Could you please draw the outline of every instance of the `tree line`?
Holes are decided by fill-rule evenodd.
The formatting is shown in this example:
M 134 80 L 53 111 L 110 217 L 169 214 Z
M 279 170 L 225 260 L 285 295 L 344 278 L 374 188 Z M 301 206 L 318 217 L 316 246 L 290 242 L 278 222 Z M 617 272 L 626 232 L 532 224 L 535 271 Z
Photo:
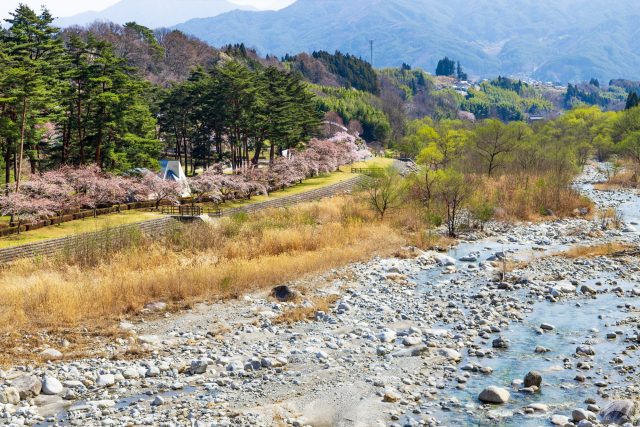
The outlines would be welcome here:
M 599 107 L 580 107 L 567 112 L 556 119 L 542 123 L 504 122 L 492 118 L 474 123 L 458 120 L 434 120 L 427 118 L 411 121 L 408 134 L 398 146 L 402 151 L 415 158 L 419 168 L 405 180 L 385 174 L 367 188 L 371 203 L 382 216 L 387 209 L 410 203 L 418 204 L 431 225 L 445 224 L 450 235 L 455 235 L 461 225 L 470 219 L 481 224 L 496 216 L 508 219 L 531 219 L 541 216 L 585 215 L 591 208 L 590 202 L 580 197 L 571 185 L 576 174 L 593 158 L 600 161 L 609 160 L 613 155 L 629 159 L 632 163 L 631 172 L 637 174 L 640 169 L 640 106 L 619 112 L 603 112 Z
M 274 67 L 262 68 L 252 70 L 237 61 L 229 61 L 207 72 L 201 69 L 194 72 L 187 82 L 174 85 L 161 94 L 158 106 L 160 129 L 167 141 L 173 141 L 176 158 L 186 165 L 187 173 L 193 173 L 199 165 L 206 169 L 214 163 L 227 162 L 235 169 L 256 165 L 267 148 L 270 163 L 285 150 L 295 149 L 315 135 L 320 124 L 321 115 L 316 108 L 315 97 L 307 88 L 306 84 L 299 75 L 280 70 Z
M 316 134 L 322 114 L 316 108 L 315 97 L 298 74 L 286 72 L 282 67 L 267 66 L 258 61 L 251 61 L 246 48 L 244 59 L 231 54 L 241 55 L 240 48 L 228 47 L 225 56 L 218 56 L 193 41 L 173 32 L 154 33 L 147 28 L 134 23 L 119 27 L 114 24 L 94 24 L 90 29 L 74 28 L 61 31 L 53 25 L 53 17 L 45 8 L 39 13 L 21 4 L 7 21 L 7 28 L 0 31 L 0 141 L 0 160 L 5 184 L 13 181 L 18 188 L 29 171 L 33 174 L 63 165 L 97 164 L 103 170 L 122 172 L 135 168 L 157 169 L 161 154 L 176 155 L 192 174 L 197 167 L 206 167 L 224 161 L 236 168 L 256 164 L 268 148 L 270 161 L 284 150 L 299 147 Z M 187 64 L 207 62 L 184 78 L 185 70 L 177 66 L 177 46 L 186 46 L 184 59 Z

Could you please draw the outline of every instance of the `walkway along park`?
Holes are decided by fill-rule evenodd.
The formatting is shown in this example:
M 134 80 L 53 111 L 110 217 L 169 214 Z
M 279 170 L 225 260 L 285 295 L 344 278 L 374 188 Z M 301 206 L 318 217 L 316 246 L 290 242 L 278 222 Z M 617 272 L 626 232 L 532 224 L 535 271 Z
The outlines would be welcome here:
M 280 198 L 225 210 L 188 205 L 174 206 L 162 206 L 161 211 L 165 217 L 91 233 L 85 233 L 67 237 L 0 249 L 0 265 L 26 258 L 32 258 L 60 254 L 64 256 L 66 251 L 73 252 L 81 251 L 89 245 L 99 245 L 107 249 L 111 245 L 117 246 L 122 244 L 124 240 L 131 238 L 132 234 L 141 233 L 151 237 L 159 236 L 171 229 L 179 221 L 185 221 L 202 220 L 204 216 L 208 218 L 235 215 L 241 213 L 251 213 L 266 209 L 283 208 L 299 203 L 317 200 L 351 192 L 356 185 L 363 179 L 363 175 L 359 175 L 345 181 L 318 189 Z

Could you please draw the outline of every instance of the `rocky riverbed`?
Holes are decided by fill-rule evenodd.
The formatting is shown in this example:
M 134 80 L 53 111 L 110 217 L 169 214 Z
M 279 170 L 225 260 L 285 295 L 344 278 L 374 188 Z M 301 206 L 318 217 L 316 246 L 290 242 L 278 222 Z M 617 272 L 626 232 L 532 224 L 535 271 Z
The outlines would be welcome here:
M 591 184 L 603 177 L 591 166 L 576 184 L 601 207 L 617 206 L 624 212 L 622 228 L 603 231 L 600 219 L 573 218 L 538 224 L 491 224 L 484 234 L 470 234 L 447 254 L 406 249 L 410 257 L 377 259 L 286 285 L 299 296 L 285 303 L 267 292 L 244 297 L 240 301 L 196 306 L 188 312 L 158 316 L 164 304 L 152 304 L 147 322 L 120 324 L 130 338 L 116 340 L 105 352 L 120 356 L 136 348 L 141 357 L 56 361 L 63 349 L 49 349 L 50 362 L 43 366 L 16 366 L 0 375 L 0 425 L 159 426 L 276 425 L 349 426 L 418 425 L 593 426 L 636 422 L 635 406 L 640 392 L 640 265 L 636 254 L 572 259 L 555 254 L 577 245 L 586 246 L 618 241 L 639 245 L 640 196 L 629 191 L 597 192 Z M 335 301 L 327 312 L 316 312 L 312 321 L 289 324 L 276 322 L 283 313 L 309 306 L 319 298 Z

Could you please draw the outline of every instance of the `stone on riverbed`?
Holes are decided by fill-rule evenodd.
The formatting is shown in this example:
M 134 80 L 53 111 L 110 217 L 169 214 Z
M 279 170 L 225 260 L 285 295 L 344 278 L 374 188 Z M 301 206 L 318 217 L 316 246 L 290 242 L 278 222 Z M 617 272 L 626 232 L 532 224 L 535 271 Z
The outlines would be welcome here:
M 208 365 L 207 361 L 205 360 L 196 360 L 192 361 L 188 370 L 188 374 L 193 375 L 202 374 L 206 372 Z
M 48 349 L 43 350 L 40 354 L 43 360 L 47 361 L 60 359 L 64 356 L 63 355 L 60 351 L 57 350 L 52 348 L 48 348 Z
M 632 417 L 636 414 L 636 406 L 633 401 L 625 400 L 618 400 L 612 402 L 600 412 L 600 416 L 602 424 L 616 424 L 621 425 L 632 421 Z
M 39 395 L 41 391 L 42 385 L 40 380 L 38 377 L 31 375 L 23 375 L 11 381 L 11 386 L 17 391 L 21 399 L 25 399 Z
M 482 391 L 479 396 L 479 400 L 485 403 L 501 404 L 509 402 L 510 395 L 509 391 L 503 388 L 498 387 L 494 386 L 489 386 Z
M 534 386 L 540 389 L 542 381 L 542 377 L 540 373 L 536 371 L 529 371 L 524 378 L 524 387 L 527 388 Z
M 109 387 L 114 385 L 115 383 L 115 376 L 112 374 L 103 374 L 98 377 L 96 381 L 96 385 L 99 387 Z
M 57 395 L 63 392 L 63 387 L 59 380 L 53 377 L 49 376 L 45 376 L 42 381 L 42 393 L 46 395 Z
M 386 329 L 378 335 L 378 339 L 382 342 L 387 343 L 393 342 L 396 338 L 396 332 L 392 330 L 388 329 Z
M 281 302 L 287 302 L 295 299 L 296 295 L 288 286 L 277 286 L 272 289 L 272 296 Z
M 576 354 L 579 355 L 587 356 L 591 356 L 595 355 L 595 351 L 591 346 L 585 345 L 581 345 L 576 348 Z
M 434 258 L 439 266 L 453 266 L 456 264 L 456 260 L 450 256 L 438 254 L 434 254 Z
M 6 387 L 0 394 L 0 404 L 11 404 L 15 405 L 19 403 L 20 399 L 19 393 L 17 389 L 13 387 Z
M 547 331 L 550 331 L 555 329 L 555 326 L 552 325 L 548 323 L 543 323 L 540 325 L 540 329 Z
M 438 349 L 438 354 L 445 357 L 450 361 L 452 361 L 456 362 L 460 361 L 462 357 L 460 353 L 458 351 L 448 348 L 442 348 Z
M 505 349 L 509 348 L 510 342 L 509 340 L 502 337 L 497 337 L 499 338 L 494 339 L 492 343 L 492 347 L 495 348 L 501 349 Z
M 556 414 L 552 416 L 550 420 L 553 425 L 560 426 L 564 427 L 564 426 L 568 425 L 572 425 L 568 417 Z
M 590 420 L 595 421 L 596 419 L 596 415 L 587 410 L 580 408 L 579 408 L 572 411 L 572 418 L 574 422 L 579 422 L 583 420 Z

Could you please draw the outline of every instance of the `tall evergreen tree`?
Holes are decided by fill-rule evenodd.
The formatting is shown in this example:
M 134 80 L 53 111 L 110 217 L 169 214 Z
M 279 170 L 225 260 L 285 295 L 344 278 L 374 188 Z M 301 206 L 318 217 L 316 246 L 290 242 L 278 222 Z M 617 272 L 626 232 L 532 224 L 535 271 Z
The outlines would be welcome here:
M 26 148 L 33 164 L 37 161 L 35 156 L 38 143 L 36 125 L 43 120 L 45 120 L 57 87 L 58 66 L 62 57 L 63 48 L 60 39 L 56 37 L 58 29 L 52 26 L 53 18 L 47 9 L 43 9 L 39 15 L 27 6 L 21 4 L 6 22 L 10 25 L 8 30 L 2 34 L 1 44 L 6 45 L 5 67 L 5 75 L 3 87 L 4 96 L 9 100 L 12 120 L 17 122 L 18 133 L 15 172 L 16 189 L 19 191 Z
M 626 103 L 626 105 L 625 109 L 628 110 L 637 107 L 640 103 L 640 99 L 638 96 L 637 92 L 633 91 L 629 93 Z

